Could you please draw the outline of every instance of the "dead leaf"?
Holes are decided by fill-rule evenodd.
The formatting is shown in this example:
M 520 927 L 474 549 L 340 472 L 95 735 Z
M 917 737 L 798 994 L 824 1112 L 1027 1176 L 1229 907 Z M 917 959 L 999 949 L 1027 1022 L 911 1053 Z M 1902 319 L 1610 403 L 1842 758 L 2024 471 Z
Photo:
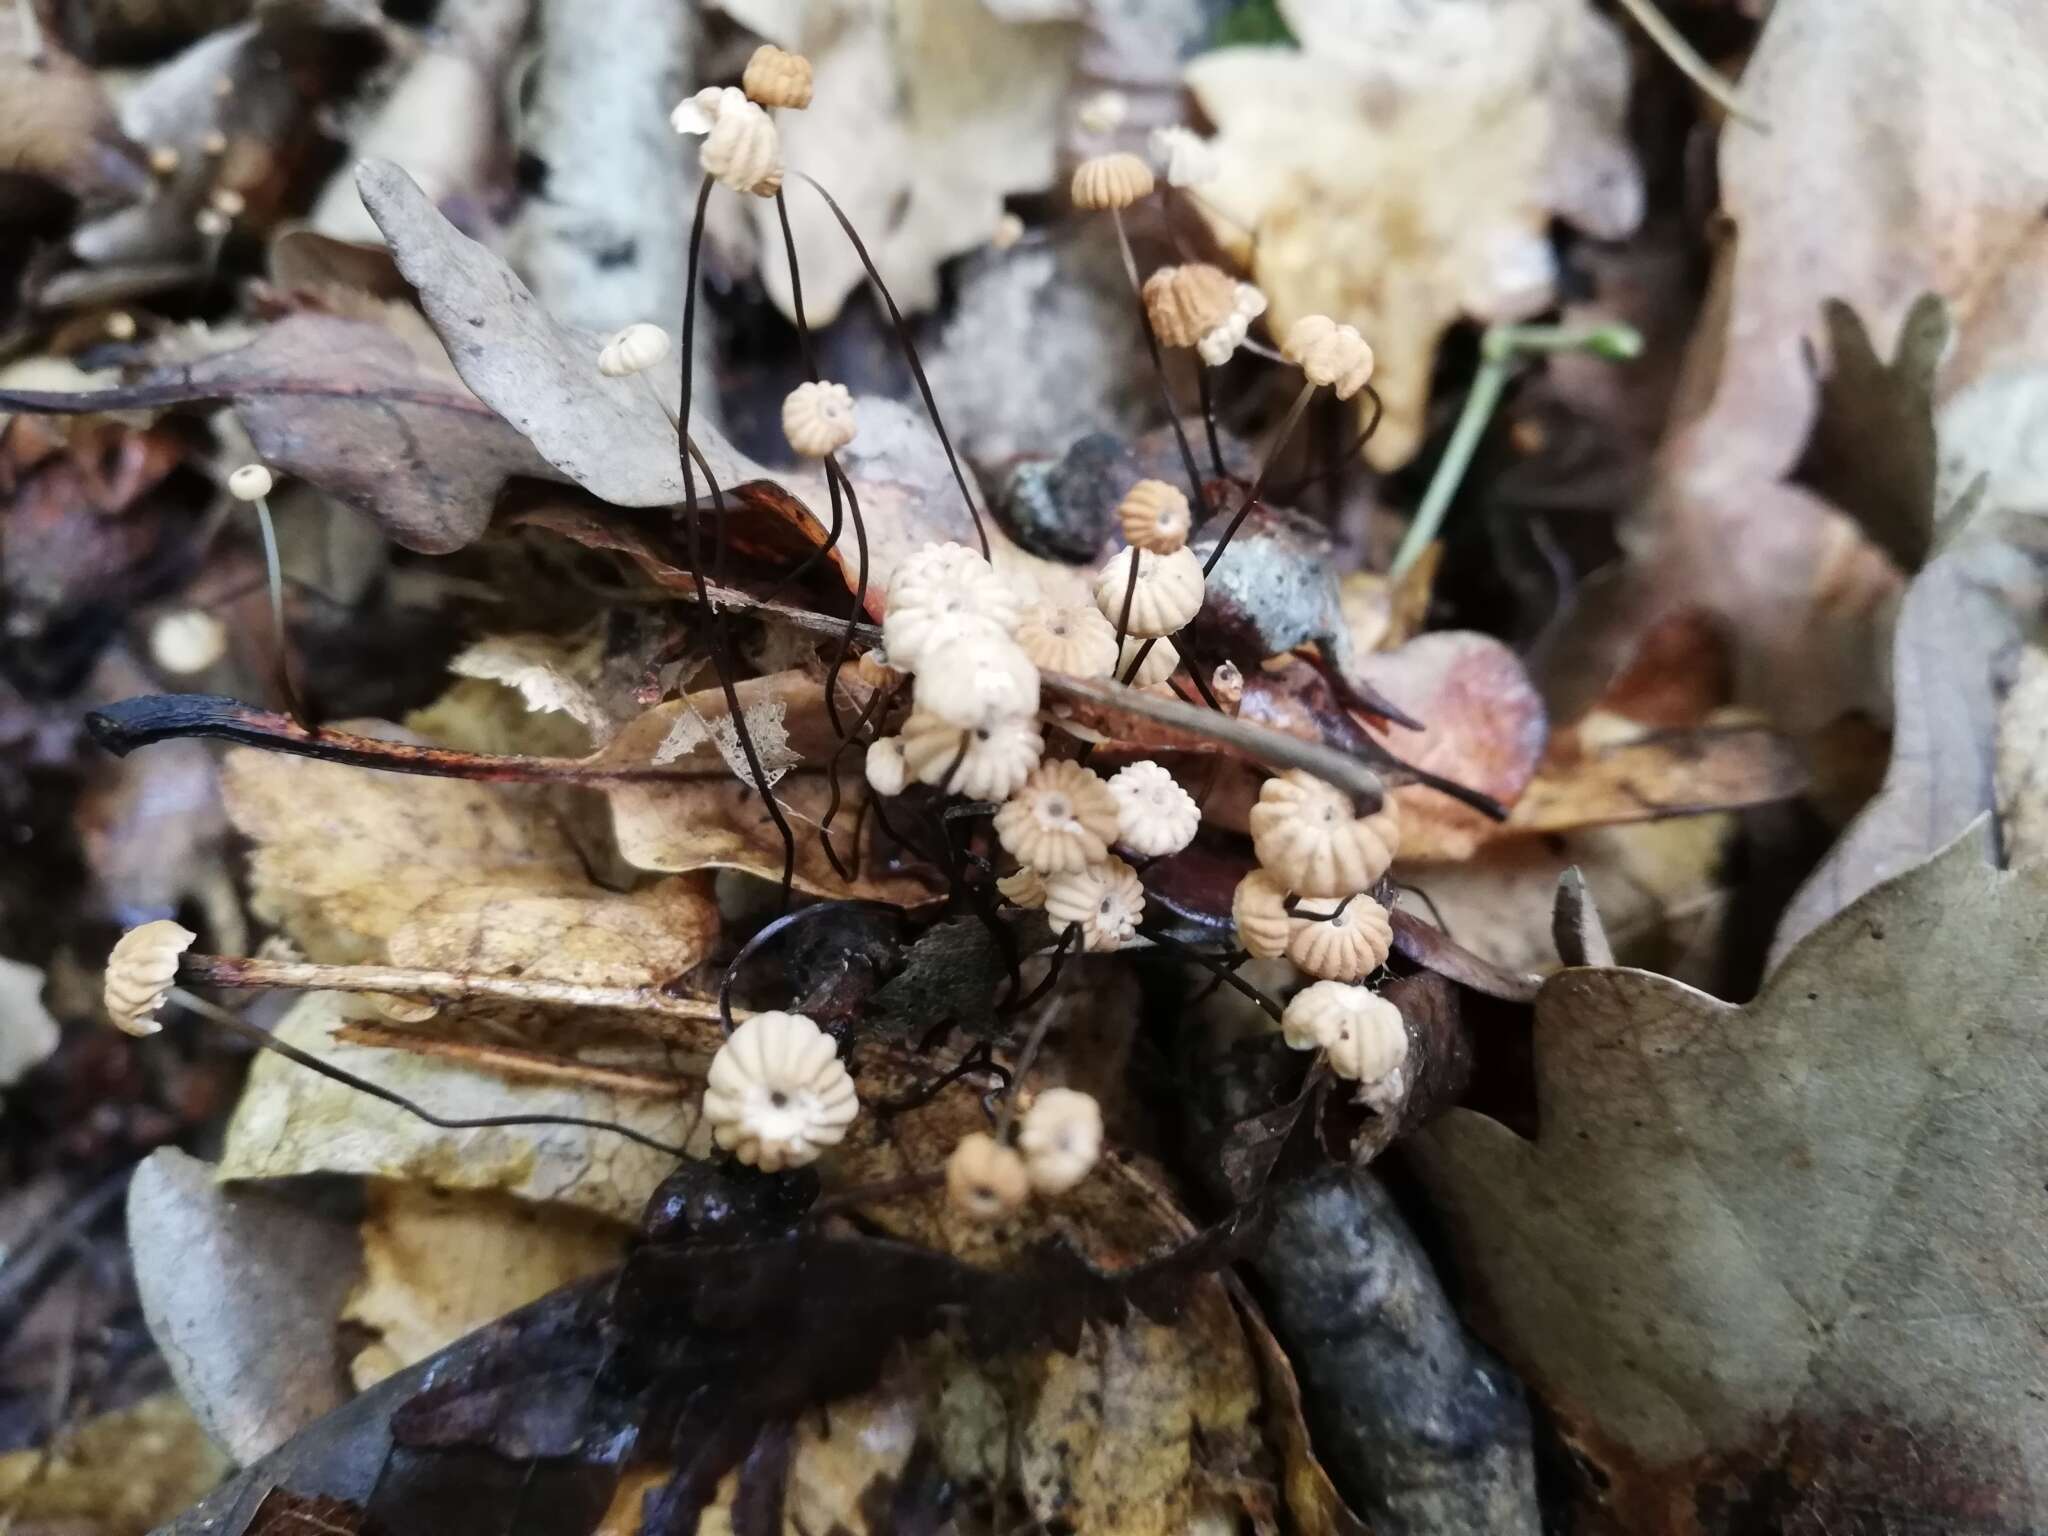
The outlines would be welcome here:
M 1221 179 L 1203 190 L 1217 239 L 1243 255 L 1272 304 L 1268 320 L 1276 336 L 1310 312 L 1358 325 L 1375 350 L 1386 419 L 1365 450 L 1375 468 L 1405 464 L 1421 443 L 1434 353 L 1443 330 L 1461 317 L 1492 321 L 1524 318 L 1550 305 L 1557 271 L 1546 228 L 1553 213 L 1611 240 L 1631 232 L 1642 214 L 1642 179 L 1620 130 L 1630 80 L 1626 47 L 1613 25 L 1578 0 L 1459 1 L 1417 8 L 1389 0 L 1280 0 L 1278 10 L 1301 47 L 1242 46 L 1200 55 L 1186 69 L 1188 85 L 1217 130 Z
M 1893 679 L 1897 697 L 1890 763 L 1879 795 L 1860 812 L 1787 908 L 1772 944 L 1770 966 L 1781 964 L 1794 945 L 1843 907 L 1951 842 L 1993 806 L 1993 751 L 1997 705 L 1993 679 L 1996 660 L 2016 647 L 2025 628 L 2020 616 L 2038 610 L 2044 577 L 2039 561 L 2006 543 L 1978 540 L 1935 559 L 1907 590 L 1893 646 Z
M 1543 705 L 1519 660 L 1499 641 L 1476 632 L 1440 631 L 1417 637 L 1399 648 L 1359 657 L 1355 670 L 1381 693 L 1424 723 L 1423 731 L 1381 730 L 1373 733 L 1403 761 L 1514 806 L 1535 774 L 1548 734 Z M 1402 811 L 1402 858 L 1407 859 L 1454 859 L 1466 857 L 1495 831 L 1495 822 L 1426 786 L 1412 785 L 1392 792 Z
M 1060 107 L 1073 69 L 1080 29 L 1059 23 L 1012 24 L 983 7 L 935 0 L 856 0 L 832 10 L 806 6 L 789 13 L 744 0 L 731 0 L 723 8 L 769 39 L 812 59 L 816 81 L 813 103 L 803 114 L 784 114 L 777 122 L 787 163 L 816 176 L 840 203 L 865 242 L 897 304 L 907 311 L 930 308 L 939 298 L 938 270 L 946 260 L 986 244 L 1009 194 L 1044 192 L 1053 182 Z M 828 324 L 866 277 L 861 262 L 825 203 L 808 188 L 793 183 L 787 197 L 810 324 Z M 744 202 L 757 247 L 762 285 L 785 315 L 795 313 L 780 224 L 771 201 Z
M 396 542 L 425 553 L 446 553 L 476 540 L 487 524 L 496 495 L 512 475 L 549 476 L 549 466 L 456 379 L 423 367 L 402 339 L 382 326 L 308 314 L 279 321 L 237 350 L 155 370 L 118 389 L 78 393 L 0 391 L 0 404 L 26 411 L 75 412 L 228 401 L 264 459 L 277 471 L 303 478 L 371 517 Z
M 1935 375 L 1950 336 L 1949 312 L 1939 295 L 1920 297 L 1903 318 L 1894 357 L 1888 364 L 1878 356 L 1859 316 L 1840 300 L 1830 300 L 1823 309 L 1830 346 L 1830 370 L 1821 382 L 1813 428 L 1796 476 L 1854 519 L 1865 534 L 1905 572 L 1917 572 L 1929 554 L 1935 536 L 1937 451 L 1933 406 Z
M 230 818 L 258 844 L 251 861 L 252 905 L 259 915 L 284 926 L 309 958 L 337 963 L 375 963 L 625 987 L 657 987 L 692 968 L 708 954 L 717 934 L 717 914 L 705 880 L 677 876 L 631 893 L 595 887 L 576 849 L 536 792 L 523 787 L 390 775 L 240 748 L 224 759 L 223 782 Z
M 2013 659 L 2012 674 L 2000 700 L 1993 766 L 2000 834 L 2006 861 L 2016 867 L 2030 867 L 2048 857 L 2048 664 L 2048 651 L 2029 643 Z
M 679 398 L 679 374 L 666 371 L 614 378 L 600 374 L 595 363 L 602 337 L 577 335 L 556 324 L 504 261 L 455 229 L 404 171 L 386 161 L 365 161 L 356 172 L 361 194 L 465 383 L 563 475 L 605 501 L 625 507 L 673 506 L 686 500 L 675 431 L 666 412 Z M 708 424 L 692 421 L 692 434 L 725 489 L 763 478 L 766 473 L 732 450 Z
M 1806 348 L 1819 344 L 1824 302 L 1840 300 L 1858 314 L 1877 353 L 1892 351 L 1907 312 L 1925 293 L 1940 296 L 1954 317 L 1958 343 L 1937 383 L 1944 395 L 1970 383 L 1996 340 L 2004 368 L 2039 359 L 2042 341 L 2002 301 L 2038 257 L 2029 241 L 2048 202 L 2048 170 L 2027 148 L 2048 101 L 2032 19 L 2000 0 L 1972 0 L 1934 10 L 1913 4 L 1799 0 L 1773 7 L 1740 83 L 1745 102 L 1772 125 L 1772 133 L 1726 132 L 1720 145 L 1723 208 L 1735 227 L 1715 283 L 1717 309 L 1695 350 L 1694 384 L 1657 459 L 1658 483 L 1630 544 L 1668 592 L 1723 614 L 1742 645 L 1740 698 L 1763 705 L 1789 730 L 1816 728 L 1851 707 L 1884 714 L 1883 639 L 1897 576 L 1834 507 L 1789 480 L 1809 438 L 1820 398 Z M 1876 104 L 1909 102 L 1912 112 L 1880 110 Z
M 148 189 L 148 174 L 137 151 L 122 132 L 104 87 L 97 74 L 47 41 L 32 55 L 17 48 L 18 18 L 7 14 L 0 44 L 0 171 L 26 174 L 50 181 L 79 197 L 140 196 Z
M 568 654 L 555 637 L 527 634 L 498 636 L 475 643 L 459 653 L 448 665 L 455 675 L 503 684 L 517 692 L 530 712 L 560 712 L 584 727 L 599 746 L 612 735 L 615 725 L 609 710 L 577 675 L 579 658 Z
M 343 1173 L 419 1183 L 451 1191 L 496 1192 L 532 1202 L 554 1201 L 617 1222 L 632 1223 L 674 1160 L 652 1149 L 600 1130 L 558 1125 L 444 1130 L 268 1052 L 253 1063 L 247 1088 L 228 1127 L 218 1178 L 271 1179 L 314 1173 Z M 522 1114 L 568 1115 L 622 1124 L 662 1141 L 709 1153 L 709 1135 L 701 1131 L 696 1098 L 656 1099 L 573 1084 L 514 1082 L 439 1058 L 349 1044 L 332 1038 L 335 1030 L 355 1022 L 376 1023 L 378 1015 L 361 999 L 324 992 L 303 997 L 276 1027 L 276 1038 L 390 1088 L 446 1118 Z
M 225 1458 L 208 1441 L 190 1412 L 174 1393 L 162 1392 L 122 1409 L 89 1419 L 48 1448 L 14 1450 L 0 1456 L 0 1509 L 5 1509 L 15 1530 L 22 1533 L 88 1531 L 95 1536 L 142 1536 L 208 1490 L 228 1468 Z
M 1975 829 L 1926 864 L 1864 895 L 1797 946 L 1756 1002 L 1739 1009 L 1643 971 L 1572 970 L 1550 980 L 1537 1000 L 1536 1059 L 1543 1129 L 1532 1145 L 1473 1112 L 1455 1111 L 1410 1140 L 1422 1173 L 1448 1213 L 1489 1330 L 1603 1477 L 1601 1499 L 1622 1529 L 1689 1532 L 1706 1500 L 1768 1498 L 1772 1524 L 1816 1531 L 1868 1522 L 1997 1533 L 2035 1530 L 2048 1513 L 2040 1476 L 2048 1430 L 2036 1379 L 2040 1191 L 2048 1172 L 2034 1110 L 2048 1091 L 2037 1041 L 2048 896 L 2041 873 L 1988 868 Z
M 1501 834 L 1547 832 L 1731 810 L 1792 799 L 1805 788 L 1809 774 L 1794 744 L 1776 733 L 1755 726 L 1729 725 L 1652 733 L 1596 750 L 1582 757 L 1547 763 L 1516 801 Z
M 333 1319 L 361 1267 L 355 1228 L 346 1218 L 282 1191 L 222 1188 L 208 1165 L 175 1149 L 161 1149 L 142 1162 L 129 1186 L 127 1224 L 144 1316 L 180 1390 L 212 1438 L 240 1463 L 266 1456 L 348 1397 L 334 1345 Z
M 563 1285 L 614 1267 L 625 1252 L 625 1229 L 576 1210 L 522 1202 L 494 1192 L 456 1193 L 428 1186 L 372 1179 L 362 1228 L 362 1277 L 348 1296 L 341 1318 L 367 1329 L 375 1336 L 352 1360 L 349 1371 L 359 1391 L 442 1349 L 465 1334 Z

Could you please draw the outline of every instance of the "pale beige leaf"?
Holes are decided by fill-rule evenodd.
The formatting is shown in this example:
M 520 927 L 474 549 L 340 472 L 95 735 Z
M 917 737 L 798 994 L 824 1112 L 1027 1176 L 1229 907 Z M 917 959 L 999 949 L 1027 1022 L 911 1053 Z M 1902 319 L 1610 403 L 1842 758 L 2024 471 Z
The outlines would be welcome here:
M 457 1191 L 496 1191 L 530 1201 L 556 1201 L 620 1222 L 633 1222 L 674 1159 L 608 1132 L 572 1126 L 529 1126 L 447 1131 L 270 1053 L 253 1064 L 247 1088 L 229 1125 L 218 1176 L 224 1179 L 284 1177 L 325 1171 L 406 1180 Z M 324 992 L 303 997 L 277 1026 L 277 1038 L 394 1090 L 445 1118 L 537 1113 L 571 1115 L 623 1124 L 670 1144 L 708 1151 L 710 1138 L 700 1130 L 696 1095 L 665 1100 L 572 1084 L 516 1082 L 439 1058 L 336 1042 L 331 1031 L 353 1021 L 377 1021 L 376 1012 L 360 999 Z
M 611 1268 L 624 1255 L 626 1228 L 578 1210 L 523 1202 L 495 1193 L 451 1193 L 430 1186 L 375 1179 L 368 1186 L 369 1207 L 361 1225 L 363 1275 L 347 1299 L 341 1318 L 376 1335 L 352 1360 L 351 1373 L 358 1391 L 431 1354 L 463 1335 L 561 1286 Z

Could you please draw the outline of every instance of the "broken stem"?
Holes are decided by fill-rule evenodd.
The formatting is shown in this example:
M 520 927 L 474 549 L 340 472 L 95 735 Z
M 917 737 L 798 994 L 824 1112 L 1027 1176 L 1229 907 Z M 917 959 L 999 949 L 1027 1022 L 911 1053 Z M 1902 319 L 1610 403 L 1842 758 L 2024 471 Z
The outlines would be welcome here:
M 1578 327 L 1499 325 L 1491 327 L 1482 336 L 1480 365 L 1445 448 L 1414 517 L 1395 554 L 1388 573 L 1389 584 L 1397 585 L 1437 536 L 1452 502 L 1520 357 L 1578 350 L 1612 360 L 1628 360 L 1641 354 L 1641 336 L 1631 328 L 1619 325 Z

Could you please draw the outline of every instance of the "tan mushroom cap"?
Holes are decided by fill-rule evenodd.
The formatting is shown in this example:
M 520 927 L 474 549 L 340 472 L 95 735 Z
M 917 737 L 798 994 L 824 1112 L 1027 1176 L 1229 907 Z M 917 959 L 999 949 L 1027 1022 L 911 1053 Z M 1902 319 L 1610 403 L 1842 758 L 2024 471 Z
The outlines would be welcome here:
M 1196 262 L 1158 268 L 1143 281 L 1142 294 L 1150 326 L 1161 343 L 1174 348 L 1193 348 L 1205 334 L 1228 322 L 1236 309 L 1236 281 L 1228 274 L 1211 264 Z
M 1136 482 L 1117 508 L 1122 534 L 1129 545 L 1156 554 L 1170 554 L 1184 547 L 1191 531 L 1192 520 L 1186 495 L 1167 482 L 1149 478 Z
M 1114 627 L 1093 606 L 1057 606 L 1041 603 L 1024 609 L 1012 636 L 1032 662 L 1043 670 L 1085 678 L 1109 677 L 1114 671 L 1118 650 Z
M 1056 936 L 1078 926 L 1083 948 L 1089 951 L 1116 951 L 1135 937 L 1144 911 L 1144 890 L 1134 869 L 1113 855 L 1082 870 L 1048 877 L 1045 913 Z
M 1266 781 L 1248 818 L 1257 860 L 1293 891 L 1312 897 L 1344 897 L 1370 888 L 1386 871 L 1399 850 L 1399 815 L 1390 801 L 1371 817 L 1357 817 L 1349 800 L 1338 789 L 1298 768 Z
M 1198 614 L 1204 599 L 1205 581 L 1200 561 L 1185 547 L 1163 555 L 1132 548 L 1125 548 L 1107 562 L 1097 578 L 1094 595 L 1098 609 L 1114 625 L 1128 613 L 1127 634 L 1148 638 L 1162 637 L 1180 630 Z M 1132 561 L 1138 562 L 1135 586 L 1131 582 Z
M 1024 782 L 1043 755 L 1043 739 L 1034 716 L 1017 716 L 965 729 L 918 710 L 909 717 L 900 736 L 906 767 L 914 779 L 975 800 L 1006 800 Z
M 974 1220 L 996 1220 L 1021 1208 L 1030 1196 L 1031 1184 L 1024 1158 L 1014 1149 L 1003 1145 L 985 1132 L 973 1132 L 959 1140 L 948 1158 L 945 1171 L 948 1200 L 953 1207 Z
M 1308 315 L 1295 322 L 1287 332 L 1282 349 L 1285 355 L 1301 367 L 1306 378 L 1315 385 L 1331 387 L 1339 400 L 1348 400 L 1369 382 L 1375 364 L 1372 349 L 1353 326 L 1338 324 L 1325 315 Z
M 747 98 L 765 108 L 805 109 L 811 104 L 813 90 L 813 66 L 805 56 L 765 43 L 753 52 L 742 75 L 742 88 Z
M 1070 186 L 1071 198 L 1076 207 L 1086 210 L 1122 209 L 1131 206 L 1153 192 L 1155 185 L 1153 172 L 1143 159 L 1133 154 L 1119 152 L 1091 157 L 1081 162 L 1074 172 Z
M 1041 1195 L 1062 1195 L 1080 1184 L 1099 1161 L 1104 1129 L 1100 1105 L 1091 1094 L 1057 1086 L 1038 1094 L 1022 1118 L 1017 1138 L 1032 1188 Z
M 1286 954 L 1302 970 L 1317 978 L 1356 983 L 1383 964 L 1393 944 L 1390 914 L 1377 900 L 1363 894 L 1341 899 L 1304 899 L 1296 904 Z
M 828 381 L 805 381 L 790 392 L 782 405 L 781 418 L 784 434 L 792 449 L 803 457 L 821 459 L 839 451 L 854 439 L 857 427 L 853 395 L 844 384 Z
M 1061 760 L 1041 763 L 994 816 L 994 828 L 1003 847 L 1022 864 L 1048 875 L 1080 871 L 1105 859 L 1119 832 L 1119 804 L 1109 785 L 1090 770 L 1075 762 Z
M 103 1002 L 112 1023 L 123 1032 L 140 1038 L 156 1033 L 162 1028 L 155 1018 L 175 983 L 179 958 L 196 940 L 197 934 L 172 921 L 159 919 L 126 931 L 111 951 L 103 978 Z
M 1292 919 L 1285 906 L 1289 894 L 1287 886 L 1268 870 L 1255 868 L 1239 882 L 1233 893 L 1232 916 L 1239 944 L 1253 957 L 1264 959 L 1278 958 L 1286 953 L 1292 930 Z

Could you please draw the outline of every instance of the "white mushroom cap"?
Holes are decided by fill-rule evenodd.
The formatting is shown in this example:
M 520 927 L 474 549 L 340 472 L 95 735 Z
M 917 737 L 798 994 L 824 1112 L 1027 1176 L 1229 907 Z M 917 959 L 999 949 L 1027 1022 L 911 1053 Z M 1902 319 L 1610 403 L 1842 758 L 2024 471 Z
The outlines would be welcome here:
M 1408 1033 L 1398 1008 L 1367 988 L 1333 981 L 1317 981 L 1296 994 L 1283 1011 L 1282 1036 L 1295 1049 L 1320 1049 L 1328 1052 L 1331 1067 L 1340 1076 L 1366 1085 L 1384 1080 L 1403 1064 L 1408 1050 Z
M 1285 954 L 1292 931 L 1292 919 L 1285 906 L 1289 894 L 1287 887 L 1268 870 L 1255 868 L 1241 880 L 1233 892 L 1232 915 L 1239 944 L 1254 958 L 1273 959 Z
M 1120 648 L 1115 676 L 1132 687 L 1146 688 L 1167 682 L 1179 668 L 1182 658 L 1170 639 L 1158 638 L 1149 641 L 1132 636 L 1126 638 Z M 1130 671 L 1142 650 L 1144 659 L 1134 676 Z
M 1078 871 L 1065 872 L 1048 877 L 1045 913 L 1056 936 L 1078 925 L 1084 950 L 1107 951 L 1121 948 L 1135 938 L 1144 910 L 1144 891 L 1137 874 L 1127 863 L 1113 856 Z
M 822 459 L 840 450 L 853 440 L 857 431 L 853 396 L 845 385 L 828 381 L 806 381 L 790 392 L 783 404 L 781 418 L 785 436 L 793 450 L 802 456 Z
M 600 350 L 598 364 L 600 372 L 609 377 L 623 377 L 644 371 L 655 366 L 669 355 L 671 348 L 670 336 L 661 326 L 641 321 L 623 328 L 611 337 Z
M 1339 400 L 1349 399 L 1368 383 L 1375 363 L 1372 350 L 1354 326 L 1338 324 L 1325 315 L 1308 315 L 1295 322 L 1289 329 L 1283 343 L 1283 353 L 1301 367 L 1306 378 L 1314 385 L 1331 387 Z
M 1149 638 L 1166 636 L 1182 628 L 1195 617 L 1203 604 L 1204 578 L 1200 560 L 1186 547 L 1163 555 L 1127 547 L 1109 560 L 1097 578 L 1094 595 L 1098 609 L 1115 626 L 1124 613 L 1127 590 L 1130 594 L 1127 634 Z M 1138 563 L 1135 590 L 1130 590 L 1130 574 L 1134 558 Z
M 245 502 L 253 502 L 269 495 L 274 486 L 274 477 L 267 467 L 257 462 L 240 466 L 228 476 L 227 487 L 231 496 Z
M 1153 130 L 1148 141 L 1152 158 L 1162 166 L 1167 184 L 1177 188 L 1197 187 L 1214 181 L 1220 173 L 1220 164 L 1212 143 L 1184 126 L 1170 125 Z
M 1333 786 L 1299 768 L 1266 781 L 1248 819 L 1257 859 L 1296 892 L 1315 897 L 1344 897 L 1371 887 L 1385 872 L 1400 848 L 1398 813 L 1390 801 L 1371 817 L 1357 817 L 1349 800 Z
M 1023 609 L 1013 637 L 1039 669 L 1085 678 L 1108 677 L 1114 669 L 1118 648 L 1113 626 L 1092 606 L 1055 607 L 1041 603 Z
M 1286 956 L 1313 977 L 1344 982 L 1359 982 L 1384 962 L 1393 942 L 1390 915 L 1378 901 L 1361 894 L 1341 899 L 1302 899 L 1295 906 Z
M 979 554 L 959 544 L 930 544 L 903 560 L 889 578 L 883 626 L 884 646 L 891 663 L 915 671 L 939 646 L 956 642 L 975 627 L 988 627 L 1006 635 L 1014 629 L 1022 610 L 1018 594 Z
M 1043 754 L 1043 741 L 1034 716 L 1007 717 L 968 729 L 953 725 L 919 710 L 907 720 L 900 738 L 907 768 L 916 780 L 977 800 L 1005 800 L 1024 782 Z
M 814 1162 L 824 1148 L 840 1143 L 859 1110 L 855 1085 L 837 1055 L 836 1043 L 805 1015 L 775 1011 L 755 1015 L 738 1026 L 713 1056 L 702 1110 L 719 1146 L 733 1152 L 741 1161 L 770 1172 Z
M 198 935 L 169 920 L 156 920 L 126 931 L 111 952 L 103 977 L 103 1001 L 110 1020 L 123 1032 L 141 1038 L 158 1032 L 161 1027 L 155 1017 L 175 983 L 178 961 Z
M 955 725 L 974 726 L 1000 717 L 1035 714 L 1040 704 L 1039 672 L 1020 645 L 991 626 L 974 626 L 957 644 L 932 647 L 915 677 L 914 700 L 917 708 Z
M 1099 1159 L 1103 1137 L 1103 1118 L 1100 1105 L 1090 1094 L 1060 1086 L 1039 1093 L 1021 1119 L 1017 1140 L 1033 1190 L 1049 1197 L 1064 1194 L 1082 1182 Z
M 1163 857 L 1186 849 L 1200 828 L 1200 807 L 1163 766 L 1150 760 L 1128 764 L 1111 778 L 1108 785 L 1119 811 L 1118 842 L 1126 849 L 1147 857 Z
M 864 755 L 864 776 L 871 789 L 886 798 L 892 798 L 902 793 L 908 781 L 908 773 L 902 743 L 897 737 L 883 737 L 869 744 Z
M 699 158 L 702 169 L 736 192 L 771 196 L 781 187 L 782 173 L 780 147 L 773 121 L 759 104 L 749 100 L 742 90 L 731 87 L 707 87 L 678 105 L 671 114 L 671 126 L 679 133 L 706 136 Z

